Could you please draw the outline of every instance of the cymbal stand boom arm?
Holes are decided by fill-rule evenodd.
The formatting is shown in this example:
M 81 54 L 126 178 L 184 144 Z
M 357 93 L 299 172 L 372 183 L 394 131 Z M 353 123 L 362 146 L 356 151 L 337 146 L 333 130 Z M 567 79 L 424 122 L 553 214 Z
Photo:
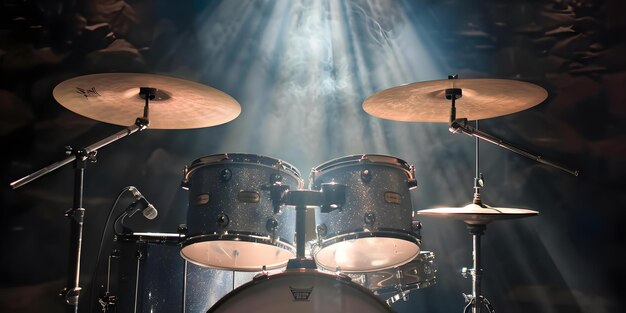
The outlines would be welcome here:
M 546 159 L 539 155 L 536 155 L 515 146 L 501 139 L 478 130 L 478 121 L 476 121 L 476 128 L 469 125 L 467 118 L 456 118 L 456 108 L 455 103 L 457 99 L 462 97 L 462 88 L 453 88 L 445 89 L 445 95 L 446 99 L 451 100 L 451 107 L 449 125 L 450 132 L 455 133 L 463 133 L 476 138 L 476 172 L 475 195 L 479 195 L 478 179 L 479 175 L 478 168 L 478 139 L 481 139 L 518 154 L 534 160 L 538 162 L 567 172 L 575 176 L 579 176 L 579 171 L 570 169 Z M 453 86 L 456 79 L 458 79 L 458 75 L 452 75 L 447 78 L 452 82 Z
M 97 154 L 97 150 L 114 142 L 127 136 L 134 134 L 135 132 L 143 130 L 147 128 L 149 123 L 144 123 L 144 118 L 138 118 L 135 124 L 129 127 L 82 149 L 83 153 L 87 155 L 92 154 L 95 156 Z M 16 189 L 29 183 L 41 177 L 42 176 L 62 167 L 78 159 L 77 158 L 76 154 L 71 152 L 74 149 L 68 149 L 69 156 L 62 160 L 54 163 L 28 175 L 13 182 L 10 185 L 12 189 Z
M 148 127 L 149 123 L 147 116 L 147 108 L 149 100 L 155 98 L 148 95 L 143 117 L 137 118 L 135 124 L 131 126 L 82 149 L 75 149 L 68 147 L 66 158 L 41 169 L 11 183 L 10 182 L 11 189 L 16 189 L 29 183 L 43 176 L 74 161 L 74 170 L 73 207 L 64 213 L 70 224 L 70 233 L 69 258 L 67 282 L 66 288 L 61 291 L 60 295 L 64 297 L 67 304 L 67 312 L 72 312 L 77 313 L 81 288 L 79 283 L 80 275 L 80 263 L 82 252 L 82 241 L 84 226 L 85 207 L 83 209 L 84 176 L 87 161 L 95 162 L 98 149 L 108 145 L 118 140 L 145 129 Z
M 453 133 L 462 133 L 485 141 L 496 145 L 505 149 L 541 163 L 561 170 L 576 176 L 580 174 L 579 170 L 571 169 L 549 160 L 539 155 L 536 155 L 517 147 L 510 143 L 502 139 L 479 130 L 469 125 L 467 119 L 463 118 L 457 119 L 450 122 L 449 130 Z

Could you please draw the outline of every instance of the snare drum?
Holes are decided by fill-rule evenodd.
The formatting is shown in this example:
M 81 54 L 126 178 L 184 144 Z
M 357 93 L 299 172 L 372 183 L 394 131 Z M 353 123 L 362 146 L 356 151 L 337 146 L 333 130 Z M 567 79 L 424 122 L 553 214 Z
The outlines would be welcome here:
M 270 157 L 248 154 L 234 154 L 230 153 L 213 155 L 197 159 L 185 170 L 183 182 L 190 190 L 187 220 L 187 237 L 181 250 L 181 255 L 191 262 L 209 267 L 244 271 L 259 271 L 284 267 L 289 259 L 295 256 L 295 210 L 284 210 L 275 212 L 270 194 L 269 187 L 277 183 L 292 189 L 301 189 L 303 184 L 299 171 L 288 163 Z
M 261 313 L 271 313 L 294 312 L 302 313 L 335 312 L 350 312 L 369 313 L 392 312 L 387 304 L 375 296 L 367 289 L 351 282 L 347 277 L 323 273 L 313 270 L 302 270 L 288 270 L 280 274 L 258 276 L 252 281 L 238 288 L 223 298 L 210 309 L 210 313 L 250 312 Z
M 330 183 L 345 185 L 345 202 L 337 208 L 327 213 L 323 213 L 318 208 L 316 215 L 318 241 L 313 250 L 313 256 L 319 266 L 330 271 L 353 272 L 371 272 L 395 267 L 407 263 L 416 257 L 420 251 L 420 237 L 414 230 L 412 220 L 412 206 L 409 190 L 415 187 L 414 168 L 403 160 L 394 157 L 381 155 L 352 155 L 333 160 L 322 164 L 312 170 L 310 180 L 310 189 L 320 190 L 322 185 Z
M 154 313 L 168 313 L 175 312 L 198 313 L 205 312 L 221 298 L 236 287 L 252 280 L 255 273 L 219 270 L 198 266 L 186 261 L 180 256 L 179 235 L 168 233 L 144 233 L 140 235 L 118 236 L 116 248 L 113 254 L 109 257 L 107 291 L 117 299 L 113 311 L 119 312 Z
M 353 281 L 371 290 L 376 294 L 400 293 L 406 291 L 424 288 L 434 285 L 436 281 L 437 268 L 435 262 L 435 256 L 433 252 L 427 251 L 421 251 L 417 257 L 408 263 L 398 267 L 376 272 L 357 274 L 355 273 L 347 274 Z

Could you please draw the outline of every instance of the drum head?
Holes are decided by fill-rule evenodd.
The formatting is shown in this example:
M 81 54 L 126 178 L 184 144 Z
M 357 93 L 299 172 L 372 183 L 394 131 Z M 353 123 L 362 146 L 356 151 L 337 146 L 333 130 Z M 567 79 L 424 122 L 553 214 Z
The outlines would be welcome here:
M 317 264 L 323 268 L 331 271 L 338 270 L 345 272 L 365 272 L 374 271 L 391 268 L 407 263 L 414 259 L 420 253 L 420 247 L 413 242 L 398 238 L 382 237 L 368 237 L 341 241 L 327 246 L 318 250 L 314 255 Z
M 303 272 L 287 272 L 271 276 L 258 277 L 252 282 L 242 286 L 221 299 L 209 312 L 221 313 L 240 312 L 271 313 L 292 312 L 303 313 L 326 312 L 350 312 L 367 313 L 392 312 L 386 303 L 376 297 L 368 290 L 347 280 L 334 275 L 320 273 L 314 270 Z
M 185 246 L 181 249 L 181 255 L 186 259 L 196 264 L 221 269 L 229 269 L 239 271 L 262 271 L 264 265 L 266 269 L 275 269 L 285 267 L 289 259 L 295 256 L 293 250 L 286 247 L 268 244 L 243 241 L 229 240 L 211 240 L 198 242 Z

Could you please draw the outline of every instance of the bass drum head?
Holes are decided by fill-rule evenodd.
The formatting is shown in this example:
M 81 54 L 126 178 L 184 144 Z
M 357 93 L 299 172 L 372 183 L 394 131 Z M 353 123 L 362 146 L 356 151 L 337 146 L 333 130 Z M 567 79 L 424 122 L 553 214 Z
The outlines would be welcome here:
M 367 289 L 351 282 L 344 277 L 319 272 L 315 270 L 308 270 L 304 271 L 288 271 L 277 275 L 256 277 L 253 281 L 242 286 L 230 293 L 215 304 L 208 312 L 221 313 L 249 312 L 262 313 L 268 313 L 295 312 L 299 313 L 328 312 L 349 312 L 368 313 L 393 312 L 387 304 L 375 296 Z

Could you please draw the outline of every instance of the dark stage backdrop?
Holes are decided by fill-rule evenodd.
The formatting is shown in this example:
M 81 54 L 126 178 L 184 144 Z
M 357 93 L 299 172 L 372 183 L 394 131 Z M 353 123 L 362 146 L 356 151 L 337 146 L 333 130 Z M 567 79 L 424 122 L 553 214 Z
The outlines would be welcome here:
M 189 130 L 146 130 L 101 149 L 97 163 L 88 165 L 85 184 L 86 230 L 83 243 L 81 312 L 98 312 L 99 285 L 105 284 L 105 257 L 95 264 L 102 239 L 104 257 L 114 245 L 111 229 L 102 230 L 117 193 L 130 184 L 138 187 L 160 212 L 152 222 L 135 215 L 128 223 L 137 231 L 173 232 L 186 221 L 187 194 L 179 188 L 182 168 L 203 155 L 236 152 L 265 155 L 284 160 L 299 168 L 306 180 L 311 168 L 336 157 L 364 153 L 392 155 L 415 165 L 419 187 L 411 193 L 414 210 L 443 206 L 463 206 L 471 201 L 474 172 L 474 140 L 468 136 L 448 133 L 446 123 L 409 123 L 381 120 L 363 112 L 361 102 L 377 91 L 405 83 L 441 79 L 456 73 L 462 78 L 502 78 L 529 81 L 548 89 L 549 97 L 544 103 L 523 112 L 482 121 L 480 128 L 582 172 L 578 178 L 485 143 L 481 144 L 481 172 L 485 175 L 484 202 L 493 206 L 528 208 L 541 212 L 537 217 L 489 224 L 484 241 L 484 293 L 499 312 L 585 312 L 602 313 L 623 312 L 625 247 L 623 237 L 626 137 L 626 78 L 624 2 L 619 0 L 463 1 L 350 1 L 346 0 L 292 1 L 8 1 L 0 1 L 0 134 L 1 213 L 0 312 L 61 312 L 64 307 L 56 295 L 66 282 L 69 228 L 63 214 L 72 204 L 72 169 L 69 165 L 14 191 L 8 183 L 64 157 L 64 146 L 82 147 L 122 129 L 74 114 L 55 102 L 51 91 L 59 82 L 84 74 L 116 72 L 151 73 L 174 76 L 215 87 L 233 96 L 241 104 L 242 114 L 230 123 L 215 127 Z M 462 222 L 421 217 L 424 250 L 434 251 L 438 268 L 437 285 L 411 292 L 409 299 L 392 305 L 399 312 L 461 312 L 464 305 L 462 294 L 470 292 L 470 281 L 460 276 L 460 268 L 471 265 L 471 240 Z M 133 200 L 125 195 L 117 206 L 115 216 Z

